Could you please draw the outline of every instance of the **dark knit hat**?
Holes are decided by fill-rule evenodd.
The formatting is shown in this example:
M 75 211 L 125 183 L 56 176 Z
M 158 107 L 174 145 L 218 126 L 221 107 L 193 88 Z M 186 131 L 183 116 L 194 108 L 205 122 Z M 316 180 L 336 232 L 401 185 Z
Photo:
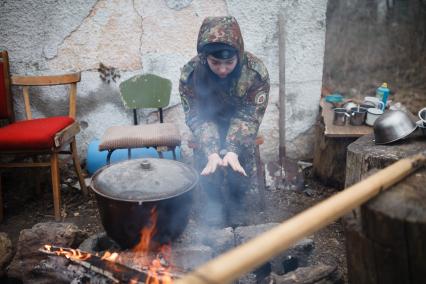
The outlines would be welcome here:
M 237 49 L 227 44 L 223 43 L 209 43 L 203 47 L 202 52 L 206 54 L 206 55 L 210 55 L 218 59 L 229 59 L 236 55 L 237 53 Z

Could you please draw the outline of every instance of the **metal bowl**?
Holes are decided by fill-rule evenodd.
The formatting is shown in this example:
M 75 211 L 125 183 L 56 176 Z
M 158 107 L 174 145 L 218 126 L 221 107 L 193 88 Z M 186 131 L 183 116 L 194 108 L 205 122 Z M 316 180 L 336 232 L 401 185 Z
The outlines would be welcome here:
M 402 111 L 398 110 L 390 110 L 392 111 L 387 111 L 376 120 L 374 124 L 374 128 L 375 144 L 386 144 L 394 142 L 403 138 L 407 136 L 416 130 L 417 126 L 415 122 L 410 118 L 408 114 Z

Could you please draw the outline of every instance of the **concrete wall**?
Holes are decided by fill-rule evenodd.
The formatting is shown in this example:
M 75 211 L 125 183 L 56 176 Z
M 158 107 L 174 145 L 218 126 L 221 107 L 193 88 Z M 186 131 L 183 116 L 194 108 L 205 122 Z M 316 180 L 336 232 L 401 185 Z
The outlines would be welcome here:
M 318 108 L 321 91 L 324 53 L 326 21 L 326 14 L 327 0 L 319 0 L 315 1 L 290 1 L 286 2 L 283 8 L 285 39 L 285 48 L 284 52 L 285 62 L 285 143 L 287 156 L 294 159 L 311 158 L 313 152 L 314 130 L 314 126 L 318 113 Z
M 236 0 L 217 0 L 213 1 L 193 0 L 71 0 L 61 1 L 22 0 L 18 1 L 1 1 L 0 6 L 0 49 L 7 49 L 10 53 L 12 73 L 27 74 L 59 73 L 65 71 L 82 71 L 82 80 L 78 88 L 78 118 L 83 128 L 78 137 L 79 147 L 83 157 L 88 144 L 92 139 L 101 137 L 108 126 L 131 123 L 131 113 L 123 107 L 119 97 L 118 86 L 120 82 L 138 73 L 152 72 L 173 80 L 172 106 L 166 114 L 166 120 L 178 122 L 185 138 L 190 135 L 184 124 L 177 90 L 180 67 L 196 53 L 196 38 L 201 23 L 205 16 L 232 14 L 240 23 L 247 49 L 260 57 L 267 65 L 271 78 L 271 99 L 261 129 L 266 141 L 261 150 L 265 161 L 276 160 L 278 156 L 278 92 L 279 88 L 278 71 L 278 14 L 286 10 L 288 35 L 286 57 L 286 71 L 289 82 L 286 86 L 287 100 L 286 128 L 289 153 L 294 158 L 309 156 L 313 143 L 309 135 L 320 94 L 325 27 L 324 23 L 326 0 L 316 1 L 278 0 L 264 1 Z M 66 107 L 55 107 L 53 112 L 50 106 L 64 104 L 64 98 L 55 94 L 46 104 L 35 99 L 35 117 L 55 113 L 66 113 Z M 117 82 L 107 83 L 101 80 L 97 69 L 100 62 L 117 69 L 121 75 Z M 23 116 L 22 98 L 15 96 L 15 107 L 19 118 Z M 152 120 L 144 113 L 141 120 Z

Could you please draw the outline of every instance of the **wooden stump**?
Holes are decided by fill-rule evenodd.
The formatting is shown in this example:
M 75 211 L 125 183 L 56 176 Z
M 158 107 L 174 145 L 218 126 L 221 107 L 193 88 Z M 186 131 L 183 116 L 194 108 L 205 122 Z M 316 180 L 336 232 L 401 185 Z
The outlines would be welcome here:
M 347 146 L 356 140 L 358 137 L 326 137 L 324 133 L 325 129 L 324 123 L 322 119 L 317 122 L 315 136 L 314 154 L 313 165 L 314 174 L 323 184 L 340 188 L 343 188 L 345 181 L 345 176 L 346 156 Z
M 371 283 L 377 284 L 408 283 L 426 283 L 426 169 L 422 168 L 380 195 L 363 205 L 358 213 L 345 217 L 345 229 L 347 250 L 348 274 L 349 282 L 358 284 Z M 375 168 L 383 168 L 397 160 L 426 150 L 426 139 L 422 138 L 409 139 L 387 146 L 374 144 L 372 135 L 366 135 L 348 146 L 348 150 L 346 174 L 346 186 L 356 183 Z

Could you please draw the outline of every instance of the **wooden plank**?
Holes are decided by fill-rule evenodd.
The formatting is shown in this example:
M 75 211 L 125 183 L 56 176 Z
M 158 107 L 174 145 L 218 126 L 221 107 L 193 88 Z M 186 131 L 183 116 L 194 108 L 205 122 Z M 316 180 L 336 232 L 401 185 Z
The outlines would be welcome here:
M 61 190 L 60 179 L 60 170 L 59 165 L 58 154 L 54 151 L 51 156 L 51 170 L 52 190 L 53 194 L 54 212 L 55 220 L 60 222 L 61 218 L 61 195 L 60 188 Z
M 0 58 L 3 64 L 3 73 L 5 77 L 4 79 L 6 94 L 6 106 L 8 119 L 10 123 L 14 122 L 15 118 L 14 112 L 13 109 L 13 103 L 11 89 L 10 70 L 9 65 L 9 61 L 8 52 L 4 50 L 0 52 Z
M 24 86 L 23 88 L 23 92 L 25 107 L 26 116 L 27 120 L 31 120 L 32 119 L 32 115 L 31 111 L 29 95 L 29 88 L 28 86 Z
M 69 107 L 69 116 L 75 119 L 76 115 L 76 105 L 77 87 L 77 83 L 72 83 L 70 87 Z
M 38 163 L 10 163 L 0 164 L 0 168 L 15 168 L 26 167 L 30 168 L 45 167 L 50 167 L 50 163 L 46 162 L 40 162 Z
M 14 75 L 10 78 L 13 85 L 28 86 L 40 86 L 59 85 L 75 83 L 81 81 L 81 76 L 80 71 L 76 73 L 64 74 L 60 75 L 42 76 L 22 76 Z
M 59 132 L 55 135 L 54 140 L 55 147 L 60 147 L 63 145 L 64 145 L 70 141 L 80 130 L 79 124 L 76 122 L 73 123 Z
M 330 137 L 359 137 L 373 132 L 373 128 L 367 125 L 357 126 L 350 125 L 348 121 L 345 126 L 338 126 L 333 124 L 333 119 L 334 115 L 333 110 L 333 106 L 329 103 L 325 102 L 325 100 L 321 98 L 320 104 L 321 110 L 321 114 L 324 120 L 325 128 L 324 132 L 325 136 Z
M 87 196 L 88 194 L 87 188 L 85 182 L 80 165 L 80 161 L 78 156 L 76 142 L 75 138 L 74 136 L 70 145 L 71 152 L 74 166 L 77 176 L 79 180 L 80 187 L 84 196 Z

